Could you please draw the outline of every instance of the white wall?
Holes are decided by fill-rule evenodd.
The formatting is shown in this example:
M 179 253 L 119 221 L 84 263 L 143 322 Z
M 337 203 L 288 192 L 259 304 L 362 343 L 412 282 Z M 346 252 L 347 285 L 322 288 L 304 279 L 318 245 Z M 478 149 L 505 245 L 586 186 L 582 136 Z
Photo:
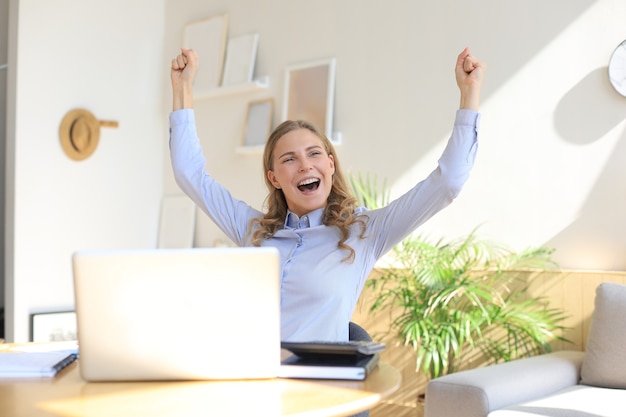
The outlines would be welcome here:
M 230 14 L 230 36 L 253 32 L 261 34 L 256 74 L 271 76 L 270 91 L 196 103 L 199 128 L 211 172 L 238 196 L 260 208 L 265 194 L 260 171 L 260 156 L 235 155 L 248 100 L 269 96 L 276 100 L 275 125 L 279 122 L 285 65 L 327 57 L 337 57 L 336 129 L 343 133 L 344 143 L 338 150 L 345 169 L 355 172 L 371 172 L 393 184 L 394 196 L 404 191 L 431 170 L 448 137 L 459 97 L 452 72 L 456 56 L 466 45 L 489 65 L 483 95 L 480 155 L 470 181 L 457 201 L 419 230 L 429 236 L 448 239 L 467 234 L 481 224 L 478 233 L 518 249 L 545 244 L 555 248 L 555 258 L 563 267 L 587 269 L 626 269 L 626 109 L 626 98 L 619 96 L 609 84 L 606 69 L 612 50 L 625 38 L 626 4 L 623 0 L 487 0 L 479 2 L 394 0 L 387 2 L 371 0 L 262 0 L 167 0 L 165 53 L 173 56 L 179 47 L 184 23 L 222 13 Z M 224 238 L 202 214 L 197 220 L 196 245 L 207 246 Z M 166 163 L 165 192 L 177 192 Z
M 164 2 L 151 0 L 111 0 L 106 2 L 94 0 L 10 0 L 11 23 L 9 45 L 9 104 L 8 139 L 7 234 L 12 237 L 6 266 L 7 340 L 26 341 L 29 336 L 29 314 L 38 312 L 73 309 L 71 254 L 78 249 L 152 247 L 156 245 L 159 206 L 162 194 L 163 143 L 167 137 L 162 84 L 164 75 L 163 42 Z M 63 153 L 59 140 L 59 125 L 66 112 L 77 107 L 87 108 L 99 119 L 119 121 L 118 129 L 102 129 L 98 148 L 89 159 L 79 162 L 71 160 Z

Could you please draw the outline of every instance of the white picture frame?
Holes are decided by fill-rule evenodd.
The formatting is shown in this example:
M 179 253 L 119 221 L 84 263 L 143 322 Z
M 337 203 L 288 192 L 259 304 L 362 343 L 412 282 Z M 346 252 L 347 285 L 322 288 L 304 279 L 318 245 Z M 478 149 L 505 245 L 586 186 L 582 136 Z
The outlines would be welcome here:
M 222 86 L 228 86 L 244 84 L 252 82 L 254 71 L 258 46 L 259 35 L 256 33 L 251 34 L 245 34 L 228 39 L 222 82 Z
M 334 57 L 287 66 L 286 70 L 284 88 L 282 115 L 282 120 L 305 120 L 313 124 L 331 140 L 333 136 L 333 124 L 335 83 L 336 61 Z
M 63 311 L 59 312 L 36 313 L 31 315 L 31 342 L 68 341 L 77 340 L 77 328 L 76 313 L 73 311 Z
M 157 247 L 161 249 L 173 249 L 192 248 L 194 243 L 196 211 L 196 204 L 186 195 L 182 194 L 180 195 L 168 195 L 163 197 L 161 204 L 161 209 L 159 223 L 158 240 Z
M 270 98 L 265 99 L 250 101 L 248 105 L 244 127 L 242 145 L 245 147 L 263 147 L 270 132 L 271 128 L 273 113 L 274 101 Z
M 206 91 L 219 87 L 221 82 L 223 69 L 226 45 L 228 24 L 228 14 L 223 14 L 192 22 L 185 25 L 183 39 L 183 47 L 196 50 L 200 64 L 194 82 L 194 90 L 199 91 Z

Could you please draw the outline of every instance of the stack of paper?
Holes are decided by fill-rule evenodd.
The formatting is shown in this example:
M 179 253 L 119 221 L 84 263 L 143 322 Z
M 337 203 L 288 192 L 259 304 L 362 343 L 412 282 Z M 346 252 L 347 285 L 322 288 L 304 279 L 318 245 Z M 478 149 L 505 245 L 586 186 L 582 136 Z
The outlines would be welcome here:
M 15 378 L 38 377 L 53 377 L 61 370 L 74 361 L 78 357 L 75 353 L 67 350 L 53 351 L 18 351 L 9 350 L 0 352 L 0 378 Z
M 294 355 L 282 361 L 279 372 L 279 377 L 284 378 L 336 379 L 357 380 L 364 380 L 371 372 L 375 368 L 379 361 L 379 354 L 374 354 L 361 357 L 353 361 L 342 360 L 336 361 L 331 360 L 325 361 L 320 359 L 316 360 L 302 358 Z

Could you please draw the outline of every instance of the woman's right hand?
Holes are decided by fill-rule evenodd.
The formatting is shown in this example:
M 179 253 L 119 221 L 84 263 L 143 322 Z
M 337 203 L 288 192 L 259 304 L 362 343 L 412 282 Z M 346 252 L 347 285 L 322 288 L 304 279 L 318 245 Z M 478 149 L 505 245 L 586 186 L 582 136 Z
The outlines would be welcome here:
M 480 93 L 486 67 L 485 63 L 480 61 L 470 54 L 469 48 L 465 48 L 458 56 L 455 69 L 457 84 L 461 93 L 461 99 L 460 108 L 470 109 L 478 111 L 480 99 Z
M 177 110 L 185 108 L 193 108 L 193 98 L 192 91 L 193 83 L 198 67 L 198 57 L 196 52 L 192 49 L 181 48 L 181 53 L 171 60 L 171 80 L 173 92 L 173 110 Z

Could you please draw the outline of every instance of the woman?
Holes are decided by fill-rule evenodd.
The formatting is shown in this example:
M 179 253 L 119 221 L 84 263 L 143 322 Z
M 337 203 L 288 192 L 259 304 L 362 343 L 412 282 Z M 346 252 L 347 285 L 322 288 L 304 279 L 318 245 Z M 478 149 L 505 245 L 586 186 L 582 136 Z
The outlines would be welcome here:
M 268 190 L 267 213 L 262 212 L 233 197 L 204 170 L 205 162 L 196 131 L 193 104 L 192 85 L 198 66 L 197 54 L 193 50 L 185 49 L 171 61 L 171 77 L 173 96 L 173 110 L 170 116 L 170 152 L 175 178 L 182 190 L 239 246 L 275 246 L 281 255 L 281 338 L 285 341 L 347 341 L 349 322 L 364 284 L 376 261 L 420 225 L 451 202 L 459 193 L 473 165 L 477 146 L 478 106 L 485 65 L 474 58 L 467 48 L 458 57 L 455 70 L 461 101 L 450 140 L 434 171 L 405 194 L 384 208 L 369 211 L 356 205 L 356 200 L 351 196 L 335 151 L 330 141 L 312 125 L 302 121 L 285 121 L 274 130 L 266 143 L 263 160 Z

